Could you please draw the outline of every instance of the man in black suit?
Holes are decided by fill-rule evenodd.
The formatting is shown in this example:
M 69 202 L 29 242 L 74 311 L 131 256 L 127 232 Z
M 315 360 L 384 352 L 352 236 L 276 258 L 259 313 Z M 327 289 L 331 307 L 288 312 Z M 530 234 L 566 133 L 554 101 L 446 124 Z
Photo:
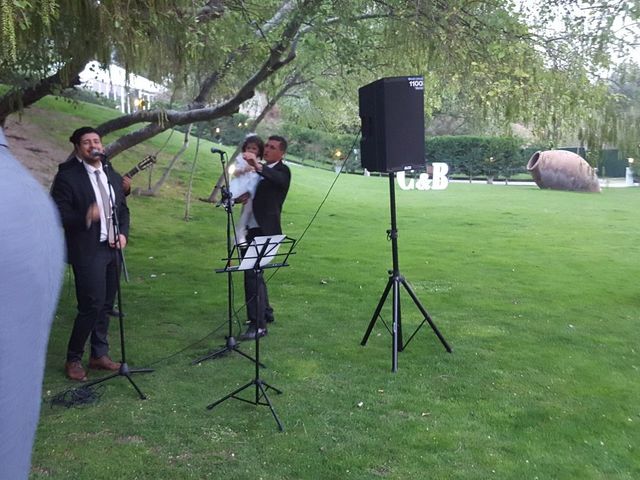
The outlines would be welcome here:
M 65 234 L 67 250 L 67 261 L 71 264 L 74 274 L 78 311 L 68 345 L 65 371 L 68 378 L 78 381 L 84 381 L 88 378 L 81 363 L 86 341 L 90 338 L 91 352 L 88 368 L 116 371 L 120 368 L 120 364 L 111 360 L 108 355 L 109 348 L 108 337 L 109 320 L 107 312 L 113 304 L 117 288 L 117 263 L 120 259 L 117 250 L 126 247 L 129 228 L 129 212 L 122 187 L 122 177 L 110 167 L 103 167 L 101 160 L 103 151 L 100 135 L 92 127 L 83 127 L 76 130 L 71 137 L 77 162 L 73 162 L 58 171 L 52 186 L 51 194 L 59 210 Z M 112 213 L 117 213 L 117 233 Z
M 282 233 L 281 224 L 281 211 L 289 188 L 291 176 L 290 170 L 282 161 L 287 149 L 287 140 L 280 136 L 271 136 L 265 144 L 263 157 L 265 164 L 259 163 L 254 153 L 248 152 L 243 153 L 245 159 L 261 177 L 252 200 L 245 194 L 237 200 L 241 202 L 252 201 L 253 217 L 248 220 L 247 241 L 251 242 L 256 236 L 277 235 Z M 261 273 L 259 274 L 256 282 L 256 275 L 254 271 L 245 271 L 244 283 L 249 325 L 248 331 L 241 335 L 240 339 L 254 339 L 256 335 L 263 336 L 267 334 L 266 324 L 273 321 L 273 310 L 269 304 L 267 288 Z

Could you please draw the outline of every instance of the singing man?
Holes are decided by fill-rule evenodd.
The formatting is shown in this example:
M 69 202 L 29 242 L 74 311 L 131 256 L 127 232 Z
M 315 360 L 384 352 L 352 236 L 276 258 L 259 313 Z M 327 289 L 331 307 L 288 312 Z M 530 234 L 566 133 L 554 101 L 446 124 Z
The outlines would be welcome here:
M 108 339 L 109 317 L 107 313 L 112 307 L 117 290 L 117 264 L 120 260 L 117 250 L 125 248 L 129 231 L 129 213 L 122 185 L 122 177 L 109 166 L 103 165 L 104 151 L 100 136 L 96 130 L 90 127 L 81 127 L 73 132 L 70 139 L 74 146 L 76 161 L 59 170 L 54 179 L 51 194 L 58 208 L 65 234 L 68 263 L 73 267 L 77 304 L 77 312 L 67 349 L 65 372 L 68 378 L 75 381 L 86 381 L 88 377 L 82 363 L 86 341 L 90 340 L 89 369 L 118 371 L 121 364 L 110 360 Z

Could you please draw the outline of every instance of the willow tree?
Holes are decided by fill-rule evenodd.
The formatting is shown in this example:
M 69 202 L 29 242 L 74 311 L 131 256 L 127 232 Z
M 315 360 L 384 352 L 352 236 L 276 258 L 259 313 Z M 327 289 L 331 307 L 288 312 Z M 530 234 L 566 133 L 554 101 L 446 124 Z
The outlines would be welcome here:
M 261 87 L 277 92 L 294 70 L 305 79 L 302 95 L 313 107 L 334 106 L 331 117 L 343 123 L 358 122 L 353 108 L 357 86 L 386 75 L 424 74 L 427 86 L 425 92 L 427 113 L 439 111 L 447 99 L 464 98 L 469 105 L 487 115 L 509 119 L 523 118 L 541 129 L 558 130 L 580 116 L 578 112 L 601 108 L 606 99 L 591 92 L 598 88 L 589 76 L 615 45 L 614 24 L 599 22 L 611 13 L 620 16 L 635 14 L 621 7 L 625 2 L 543 0 L 541 11 L 549 5 L 590 4 L 597 13 L 599 29 L 549 42 L 549 36 L 528 26 L 523 12 L 516 11 L 509 0 L 478 1 L 464 0 L 433 1 L 419 0 L 139 0 L 35 0 L 18 9 L 15 2 L 0 0 L 1 49 L 0 81 L 13 87 L 0 101 L 0 121 L 46 94 L 72 86 L 87 60 L 95 58 L 106 64 L 114 59 L 127 68 L 169 85 L 184 96 L 182 108 L 146 110 L 120 116 L 97 127 L 104 135 L 137 125 L 137 130 L 121 136 L 106 148 L 111 157 L 172 127 L 231 115 Z M 551 104 L 559 111 L 555 117 L 545 111 Z M 555 49 L 559 44 L 573 46 L 573 58 L 567 54 L 572 48 Z M 593 20 L 582 24 L 593 28 Z M 543 20 L 551 21 L 551 12 Z

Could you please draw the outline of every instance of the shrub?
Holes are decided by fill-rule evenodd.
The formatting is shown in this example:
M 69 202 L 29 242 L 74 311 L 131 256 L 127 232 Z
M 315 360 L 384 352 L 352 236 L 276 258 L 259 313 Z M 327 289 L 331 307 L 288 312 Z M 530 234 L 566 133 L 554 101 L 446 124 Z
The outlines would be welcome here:
M 74 101 L 90 103 L 116 109 L 120 106 L 120 103 L 115 100 L 108 98 L 97 92 L 93 92 L 85 89 L 77 88 L 72 88 L 60 92 L 60 96 Z
M 331 133 L 317 130 L 289 123 L 282 124 L 282 133 L 288 139 L 289 145 L 288 151 L 304 160 L 311 160 L 331 166 L 336 162 L 341 162 L 349 153 L 353 148 L 359 148 L 359 144 L 354 144 L 355 135 Z M 351 154 L 344 170 L 353 171 L 360 168 L 359 163 L 355 155 Z M 340 155 L 336 157 L 337 151 L 340 151 Z
M 508 178 L 515 173 L 524 170 L 526 163 L 521 145 L 521 140 L 516 137 L 490 137 L 468 136 L 439 136 L 430 138 L 426 142 L 426 157 L 428 162 L 441 162 L 449 164 L 450 174 L 461 174 L 471 177 L 478 175 L 490 177 L 501 176 Z

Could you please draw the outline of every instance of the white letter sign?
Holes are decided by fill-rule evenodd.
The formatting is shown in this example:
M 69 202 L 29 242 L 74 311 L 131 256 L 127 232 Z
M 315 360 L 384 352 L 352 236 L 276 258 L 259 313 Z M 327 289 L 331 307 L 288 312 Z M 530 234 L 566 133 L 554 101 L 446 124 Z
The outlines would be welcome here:
M 415 189 L 423 191 L 430 190 L 443 190 L 447 188 L 448 184 L 448 180 L 447 175 L 449 168 L 446 163 L 434 162 L 432 165 L 432 179 L 430 179 L 428 173 L 421 173 L 418 178 L 417 181 L 412 178 L 407 179 L 404 171 L 398 172 L 396 176 L 398 185 L 402 190 L 413 190 Z

